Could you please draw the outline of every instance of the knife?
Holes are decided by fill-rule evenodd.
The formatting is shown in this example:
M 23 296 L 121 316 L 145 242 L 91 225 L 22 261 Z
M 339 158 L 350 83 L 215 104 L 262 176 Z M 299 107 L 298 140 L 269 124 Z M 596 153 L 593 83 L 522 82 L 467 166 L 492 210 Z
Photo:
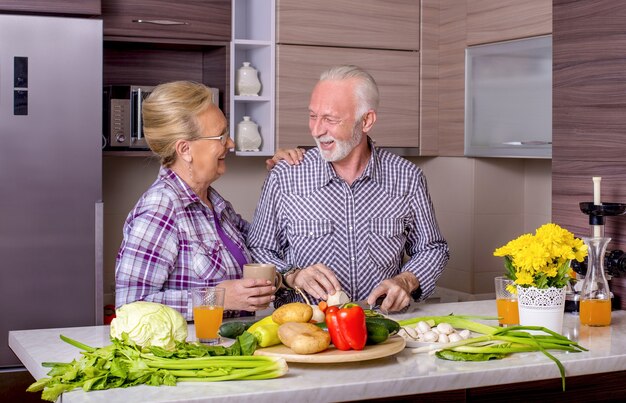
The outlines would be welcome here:
M 368 309 L 374 311 L 380 311 L 380 306 L 382 302 L 386 296 L 386 294 L 377 298 L 377 299 L 374 305 L 369 304 L 368 305 L 367 300 L 362 300 L 354 303 L 364 309 Z

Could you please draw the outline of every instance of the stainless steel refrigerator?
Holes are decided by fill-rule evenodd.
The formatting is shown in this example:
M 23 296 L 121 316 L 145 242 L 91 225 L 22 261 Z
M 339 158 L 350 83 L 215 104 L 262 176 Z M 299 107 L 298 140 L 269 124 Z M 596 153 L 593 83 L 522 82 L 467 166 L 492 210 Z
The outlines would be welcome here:
M 7 345 L 9 330 L 95 325 L 102 317 L 101 201 L 102 83 L 102 21 L 93 19 L 0 14 L 0 368 L 21 365 Z

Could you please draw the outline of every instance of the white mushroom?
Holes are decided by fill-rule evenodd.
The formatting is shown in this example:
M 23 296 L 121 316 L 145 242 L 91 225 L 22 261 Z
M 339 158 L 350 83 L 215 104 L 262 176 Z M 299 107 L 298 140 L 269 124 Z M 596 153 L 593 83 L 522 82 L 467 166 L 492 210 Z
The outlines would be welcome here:
M 420 332 L 425 333 L 431 330 L 431 326 L 428 323 L 424 321 L 419 321 L 417 324 L 417 328 L 418 328 Z
M 468 329 L 465 329 L 459 332 L 459 336 L 463 339 L 468 339 L 470 337 L 471 333 Z
M 450 341 L 448 336 L 447 335 L 442 333 L 441 335 L 440 333 L 437 341 L 440 343 L 448 343 Z
M 455 331 L 453 327 L 453 326 L 448 323 L 442 322 L 437 325 L 437 329 L 441 335 L 442 334 L 449 335 Z
M 453 333 L 449 335 L 448 336 L 449 342 L 454 342 L 461 341 L 462 339 L 462 337 L 457 333 Z
M 424 341 L 427 342 L 436 342 L 438 339 L 439 335 L 433 332 L 434 331 L 429 331 L 425 333 L 424 334 Z

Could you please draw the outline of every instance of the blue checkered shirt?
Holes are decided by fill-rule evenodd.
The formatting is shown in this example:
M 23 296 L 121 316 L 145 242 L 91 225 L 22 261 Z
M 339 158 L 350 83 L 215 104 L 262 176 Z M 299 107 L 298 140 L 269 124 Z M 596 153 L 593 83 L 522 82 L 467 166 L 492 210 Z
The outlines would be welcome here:
M 291 166 L 283 161 L 271 171 L 265 182 L 249 235 L 248 246 L 256 262 L 275 263 L 282 273 L 293 267 L 305 267 L 322 262 L 334 271 L 343 289 L 353 301 L 364 300 L 379 283 L 404 271 L 411 271 L 419 280 L 423 299 L 431 295 L 449 257 L 448 246 L 439 230 L 423 172 L 412 163 L 385 150 L 374 148 L 370 139 L 371 158 L 362 175 L 350 186 L 336 174 L 331 164 L 323 160 L 317 148 L 308 151 L 300 165 Z M 275 306 L 300 299 L 292 292 L 282 292 L 277 295 Z M 403 264 L 405 251 L 410 258 Z

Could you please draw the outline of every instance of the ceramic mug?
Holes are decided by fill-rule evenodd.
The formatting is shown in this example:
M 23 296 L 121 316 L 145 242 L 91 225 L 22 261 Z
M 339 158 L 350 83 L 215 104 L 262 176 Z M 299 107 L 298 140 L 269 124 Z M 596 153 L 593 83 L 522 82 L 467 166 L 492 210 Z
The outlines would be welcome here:
M 282 276 L 279 275 L 276 270 L 276 266 L 272 264 L 258 263 L 249 263 L 243 265 L 243 277 L 244 279 L 248 278 L 265 279 L 273 283 L 277 290 L 282 286 Z

